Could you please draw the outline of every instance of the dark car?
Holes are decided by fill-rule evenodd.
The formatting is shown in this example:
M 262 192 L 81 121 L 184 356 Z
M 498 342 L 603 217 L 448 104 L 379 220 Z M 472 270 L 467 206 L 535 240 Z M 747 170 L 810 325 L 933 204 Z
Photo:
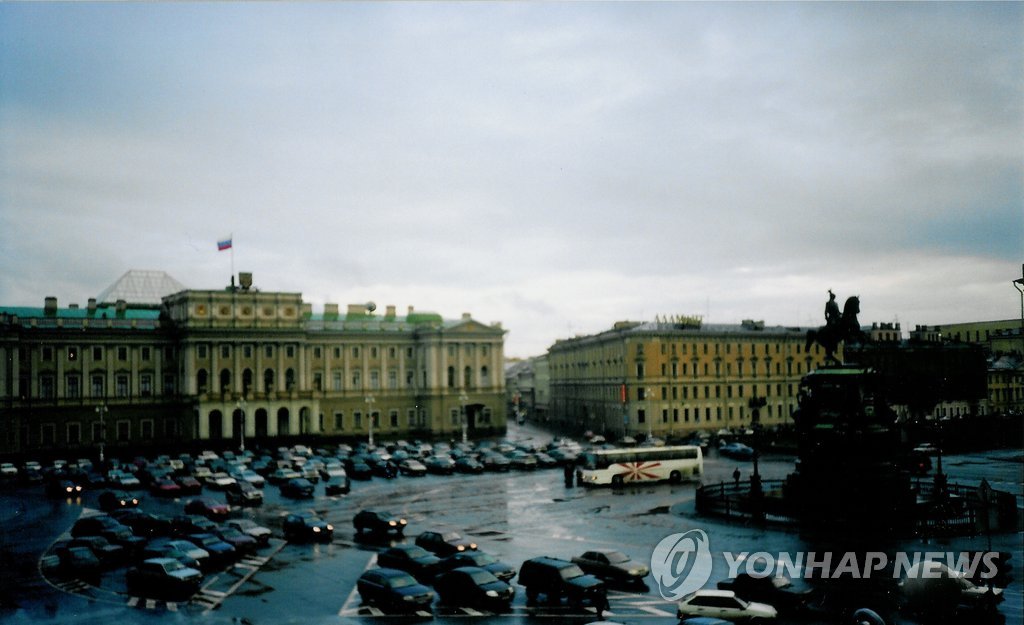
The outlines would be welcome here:
M 186 537 L 187 540 L 198 547 L 207 551 L 210 555 L 211 566 L 223 566 L 232 562 L 237 559 L 238 553 L 236 549 L 230 544 L 226 542 L 214 533 L 206 533 L 194 534 Z
M 46 494 L 52 497 L 69 498 L 73 498 L 81 496 L 83 489 L 82 485 L 72 480 L 64 478 L 53 478 L 46 481 Z
M 171 532 L 172 536 L 183 537 L 195 534 L 204 533 L 208 533 L 216 528 L 216 523 L 200 515 L 179 515 L 172 518 L 171 523 Z
M 137 552 L 145 542 L 144 538 L 135 536 L 130 528 L 120 523 L 108 515 L 97 515 L 89 517 L 80 518 L 73 526 L 71 532 L 72 537 L 89 536 L 102 536 L 110 542 L 121 546 L 131 552 Z
M 753 458 L 755 454 L 755 450 L 745 444 L 737 442 L 732 442 L 726 444 L 719 448 L 719 455 L 740 460 L 748 460 Z
M 455 553 L 439 562 L 438 568 L 445 571 L 468 566 L 483 568 L 490 572 L 501 581 L 510 582 L 516 575 L 516 569 L 510 565 L 497 559 L 492 555 L 482 551 L 473 550 Z
M 125 548 L 123 546 L 112 543 L 102 536 L 95 535 L 93 536 L 82 536 L 74 538 L 68 542 L 67 547 L 85 547 L 90 549 L 103 565 L 110 567 L 123 563 L 127 556 Z
M 415 544 L 441 557 L 445 557 L 460 552 L 477 549 L 477 544 L 463 538 L 458 532 L 452 531 L 443 532 L 437 531 L 426 531 L 417 536 Z
M 574 557 L 571 561 L 576 564 L 585 572 L 608 582 L 615 582 L 629 584 L 643 584 L 643 580 L 649 573 L 648 566 L 633 560 L 628 556 L 620 551 L 609 549 L 595 549 Z
M 302 478 L 296 478 L 287 481 L 280 486 L 280 491 L 283 496 L 298 499 L 314 497 L 314 485 L 308 479 Z
M 486 453 L 481 456 L 480 460 L 486 471 L 501 472 L 510 471 L 511 463 L 508 458 L 496 453 Z
M 437 573 L 440 560 L 437 556 L 416 545 L 400 544 L 385 550 L 379 554 L 377 562 L 381 567 L 401 570 L 411 574 L 418 580 L 424 583 L 430 583 Z
M 181 476 L 174 478 L 175 482 L 179 485 L 181 494 L 184 495 L 197 495 L 201 493 L 203 487 L 200 481 L 191 476 Z
M 367 531 L 373 534 L 383 534 L 394 533 L 402 536 L 407 525 L 407 520 L 389 512 L 382 511 L 362 510 L 353 517 L 353 524 L 357 533 Z
M 202 574 L 199 570 L 185 566 L 173 558 L 153 558 L 144 561 L 137 566 L 128 570 L 126 574 L 126 581 L 129 592 L 155 597 L 181 599 L 188 598 L 198 591 L 202 578 Z
M 208 497 L 200 497 L 189 500 L 185 505 L 184 510 L 185 514 L 193 515 L 200 515 L 216 522 L 219 522 L 227 518 L 230 512 L 230 508 L 227 504 Z
M 224 490 L 227 503 L 238 506 L 257 506 L 262 504 L 264 500 L 263 492 L 251 483 L 247 481 L 237 481 L 233 484 L 227 485 Z
M 507 583 L 500 580 L 487 570 L 477 567 L 461 567 L 440 574 L 434 582 L 434 586 L 442 601 L 448 605 L 469 606 L 476 606 L 499 611 L 506 610 L 514 597 L 514 589 Z
M 172 520 L 163 516 L 144 512 L 136 507 L 111 511 L 110 515 L 122 524 L 129 527 L 136 536 L 150 538 L 170 535 L 172 531 Z
M 464 456 L 455 460 L 455 470 L 460 473 L 475 474 L 483 473 L 484 469 L 484 465 L 474 458 L 468 456 Z
M 249 519 L 236 519 L 227 521 L 227 525 L 234 528 L 255 539 L 260 546 L 266 546 L 269 542 L 272 533 L 270 529 L 264 526 L 260 525 Z
M 405 459 L 400 462 L 398 466 L 399 470 L 402 475 L 413 477 L 421 477 L 425 476 L 428 470 L 424 464 L 415 459 Z
M 138 496 L 119 490 L 105 491 L 99 495 L 98 501 L 100 509 L 106 512 L 120 508 L 128 508 L 137 507 L 140 502 Z
M 565 596 L 571 604 L 580 605 L 587 603 L 593 606 L 606 606 L 606 589 L 604 583 L 596 577 L 587 574 L 577 565 L 568 561 L 547 557 L 537 557 L 524 562 L 520 570 L 518 584 L 525 586 L 528 602 L 535 602 L 540 595 L 545 595 L 550 603 L 557 603 Z
M 103 568 L 101 562 L 94 552 L 89 547 L 81 546 L 65 546 L 56 551 L 58 558 L 60 574 L 96 583 L 100 578 Z
M 428 457 L 424 460 L 424 464 L 430 473 L 446 475 L 454 474 L 455 468 L 455 464 L 451 457 L 447 455 L 434 454 Z
M 346 471 L 351 478 L 354 479 L 363 481 L 372 479 L 373 474 L 373 470 L 367 463 L 360 461 L 354 461 L 346 469 Z
M 290 541 L 306 541 L 329 542 L 333 539 L 333 526 L 312 513 L 293 513 L 287 515 L 283 521 L 283 530 L 286 539 Z
M 364 572 L 357 581 L 357 589 L 364 602 L 370 603 L 404 612 L 411 611 L 430 611 L 435 594 L 431 589 L 419 583 L 408 573 L 397 569 L 381 568 L 376 568 Z
M 744 600 L 770 604 L 782 613 L 789 613 L 798 612 L 806 608 L 813 596 L 811 589 L 797 588 L 787 577 L 774 575 L 766 576 L 754 576 L 744 573 L 740 573 L 734 578 L 721 581 L 717 584 L 719 590 L 731 590 L 740 598 Z
M 537 459 L 530 453 L 516 450 L 518 451 L 511 452 L 508 456 L 511 468 L 518 470 L 535 470 L 538 465 Z
M 213 533 L 227 543 L 234 547 L 238 554 L 251 554 L 255 553 L 259 545 L 257 540 L 253 537 L 248 535 L 233 527 L 227 526 L 220 526 Z
M 350 492 L 351 488 L 350 482 L 347 476 L 330 476 L 324 480 L 325 496 L 334 496 L 347 494 Z

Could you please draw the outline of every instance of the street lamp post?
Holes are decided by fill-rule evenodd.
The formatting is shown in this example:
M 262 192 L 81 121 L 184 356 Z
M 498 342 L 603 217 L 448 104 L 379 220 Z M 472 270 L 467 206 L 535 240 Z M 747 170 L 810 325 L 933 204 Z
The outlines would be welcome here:
M 236 403 L 236 407 L 238 407 L 241 412 L 240 444 L 240 451 L 245 452 L 245 440 L 246 418 L 246 412 L 247 404 L 244 398 L 237 402 Z
M 369 430 L 368 443 L 370 448 L 373 448 L 374 444 L 374 419 L 372 410 L 375 399 L 373 395 L 368 395 L 364 398 L 367 405 L 367 410 L 369 422 Z
M 1013 281 L 1014 287 L 1021 293 L 1021 321 L 1020 336 L 1022 343 L 1022 356 L 1024 356 L 1024 265 L 1022 265 L 1022 277 Z
M 108 411 L 106 404 L 101 404 L 94 409 L 99 416 L 100 428 L 99 453 L 99 463 L 101 464 L 105 461 L 104 448 L 106 435 L 105 420 L 105 416 Z
M 648 429 L 647 436 L 648 445 L 653 438 L 653 426 L 654 412 L 652 408 L 652 389 L 648 387 L 646 390 L 648 411 L 647 420 Z
M 459 394 L 459 398 L 461 409 L 461 416 L 462 442 L 466 443 L 468 439 L 467 426 L 466 404 L 468 403 L 469 398 L 465 391 Z

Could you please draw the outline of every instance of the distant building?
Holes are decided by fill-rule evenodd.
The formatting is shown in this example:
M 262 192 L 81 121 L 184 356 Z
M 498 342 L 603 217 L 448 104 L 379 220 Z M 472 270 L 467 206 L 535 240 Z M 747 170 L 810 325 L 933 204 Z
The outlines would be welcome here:
M 292 437 L 368 438 L 372 427 L 378 439 L 405 437 L 458 437 L 464 429 L 472 436 L 505 432 L 505 397 L 502 371 L 504 331 L 499 324 L 485 325 L 465 314 L 455 321 L 410 308 L 404 317 L 388 305 L 382 315 L 369 305 L 352 305 L 342 314 L 336 304 L 328 304 L 317 314 L 299 293 L 263 292 L 251 287 L 251 274 L 240 274 L 240 286 L 217 290 L 178 289 L 181 285 L 160 272 L 130 272 L 86 307 L 58 308 L 56 297 L 47 297 L 42 308 L 0 306 L 0 454 L 44 454 L 91 455 L 102 440 L 109 448 L 140 450 L 177 445 L 237 447 L 244 438 L 252 444 L 269 444 Z
M 510 417 L 517 415 L 525 419 L 545 423 L 549 418 L 550 378 L 547 354 L 511 363 L 506 368 L 506 391 L 508 398 Z
M 801 377 L 824 363 L 825 355 L 820 346 L 805 347 L 807 328 L 765 326 L 763 321 L 746 320 L 740 324 L 707 324 L 697 317 L 676 317 L 647 322 L 620 322 L 602 333 L 557 341 L 548 351 L 551 382 L 551 419 L 571 429 L 613 435 L 681 437 L 699 430 L 710 431 L 791 424 Z

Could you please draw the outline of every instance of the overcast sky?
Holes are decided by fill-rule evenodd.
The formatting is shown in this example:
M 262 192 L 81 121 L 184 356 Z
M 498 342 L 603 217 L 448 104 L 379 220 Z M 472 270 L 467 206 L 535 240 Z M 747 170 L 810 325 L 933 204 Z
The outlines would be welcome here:
M 821 325 L 829 287 L 839 296 L 861 295 L 861 323 L 898 321 L 907 326 L 1020 317 L 1020 295 L 1014 289 L 1024 257 L 1024 3 L 374 3 L 0 3 L 0 304 L 41 306 L 46 295 L 84 305 L 129 269 L 162 269 L 190 288 L 221 288 L 230 280 L 231 252 L 217 252 L 216 239 L 234 234 L 234 271 L 251 271 L 260 289 L 299 292 L 320 311 L 323 302 L 391 304 L 504 324 L 508 356 L 540 355 L 558 338 L 603 331 L 619 320 L 686 314 L 722 324 L 760 318 L 770 325 Z

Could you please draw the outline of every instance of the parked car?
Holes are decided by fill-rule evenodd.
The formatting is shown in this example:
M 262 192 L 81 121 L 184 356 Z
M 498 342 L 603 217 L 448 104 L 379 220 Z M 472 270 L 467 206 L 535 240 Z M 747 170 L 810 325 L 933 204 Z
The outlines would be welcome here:
M 122 546 L 125 550 L 133 553 L 138 551 L 144 543 L 145 539 L 134 535 L 129 527 L 123 525 L 108 515 L 96 515 L 94 516 L 81 518 L 72 526 L 71 533 L 72 537 L 89 536 L 99 535 L 105 538 L 110 542 Z
M 620 551 L 609 549 L 593 549 L 575 557 L 570 561 L 579 565 L 582 570 L 607 582 L 615 582 L 629 584 L 643 584 L 643 580 L 649 573 L 649 567 L 632 559 Z
M 187 567 L 202 570 L 202 566 L 200 562 L 176 546 L 171 545 L 164 539 L 157 539 L 147 544 L 142 551 L 142 559 L 161 558 L 171 558 L 176 560 Z
M 266 546 L 269 542 L 272 533 L 270 529 L 264 526 L 260 525 L 249 519 L 234 519 L 226 522 L 227 526 L 232 527 L 255 539 L 260 546 Z
M 279 468 L 270 474 L 267 479 L 270 483 L 280 485 L 292 479 L 302 478 L 301 473 L 289 468 Z
M 147 538 L 169 536 L 172 532 L 173 528 L 171 519 L 163 516 L 145 512 L 137 508 L 125 508 L 111 511 L 109 515 L 122 524 L 129 527 L 135 535 Z
M 740 572 L 735 578 L 721 581 L 717 584 L 719 590 L 732 590 L 740 599 L 770 604 L 783 614 L 797 612 L 805 608 L 813 596 L 813 591 L 808 588 L 798 588 L 787 578 L 781 575 L 755 576 Z
M 192 596 L 199 589 L 202 578 L 202 574 L 199 570 L 185 566 L 173 558 L 151 558 L 130 569 L 126 573 L 126 581 L 129 592 L 137 593 L 147 596 L 166 598 L 185 599 Z
M 677 605 L 677 617 L 681 619 L 701 616 L 712 617 L 735 621 L 740 620 L 773 620 L 777 618 L 777 610 L 772 606 L 766 604 L 746 601 L 736 596 L 735 592 L 727 590 L 699 590 L 684 597 Z
M 67 544 L 68 547 L 85 547 L 91 550 L 95 556 L 99 559 L 100 563 L 108 567 L 112 567 L 120 564 L 124 562 L 127 556 L 126 550 L 123 546 L 112 543 L 102 536 L 95 535 L 93 536 L 82 536 L 71 539 Z
M 64 575 L 78 578 L 90 582 L 96 583 L 100 579 L 103 567 L 100 560 L 90 548 L 85 546 L 67 546 L 57 549 L 58 563 L 59 572 Z
M 262 504 L 264 500 L 263 492 L 252 483 L 248 481 L 236 481 L 236 483 L 229 485 L 225 488 L 225 495 L 227 503 L 236 506 L 257 506 Z
M 481 455 L 480 460 L 486 471 L 499 472 L 509 471 L 511 464 L 508 458 L 496 453 L 486 453 Z
M 202 483 L 194 477 L 190 476 L 180 476 L 173 479 L 175 479 L 181 489 L 180 493 L 183 495 L 199 495 L 202 491 Z
M 195 545 L 207 551 L 210 555 L 211 566 L 216 567 L 224 566 L 233 562 L 237 557 L 237 551 L 232 545 L 224 541 L 218 536 L 212 532 L 189 535 L 186 539 Z
M 460 567 L 439 575 L 434 583 L 434 587 L 443 602 L 449 605 L 468 606 L 476 606 L 497 611 L 507 610 L 515 594 L 514 589 L 507 583 L 500 580 L 489 571 L 478 567 Z
M 281 485 L 280 490 L 282 495 L 288 497 L 298 499 L 314 497 L 314 485 L 308 479 L 302 478 L 294 478 Z
M 181 486 L 170 477 L 165 477 L 154 480 L 150 484 L 149 490 L 152 494 L 158 496 L 171 498 L 180 496 L 181 492 Z
M 365 531 L 375 534 L 383 534 L 394 533 L 402 536 L 407 525 L 407 520 L 399 516 L 384 511 L 362 510 L 355 515 L 353 519 L 353 524 L 357 533 L 361 533 Z
M 333 537 L 333 526 L 312 513 L 299 512 L 287 515 L 283 521 L 283 530 L 286 539 L 290 541 L 305 541 L 330 542 Z
M 455 460 L 455 470 L 460 473 L 475 474 L 483 473 L 484 469 L 484 465 L 474 458 L 468 456 L 464 456 Z
M 185 537 L 193 534 L 210 533 L 216 526 L 217 524 L 203 516 L 192 514 L 194 515 L 180 515 L 176 516 L 171 519 L 171 535 L 177 537 Z
M 413 477 L 421 477 L 425 476 L 428 470 L 424 464 L 415 459 L 408 458 L 408 459 L 403 460 L 398 464 L 399 472 L 403 475 Z
M 363 481 L 372 479 L 373 471 L 369 465 L 364 462 L 358 461 L 352 463 L 346 470 L 350 477 L 354 479 Z
M 386 549 L 378 555 L 378 566 L 401 570 L 411 574 L 422 583 L 430 583 L 437 573 L 440 560 L 437 556 L 416 545 L 401 544 Z
M 227 504 L 208 497 L 200 497 L 189 500 L 185 505 L 184 512 L 187 514 L 201 515 L 216 522 L 220 521 L 227 518 L 230 512 L 230 508 Z
M 443 532 L 437 531 L 425 531 L 416 537 L 415 544 L 441 557 L 446 557 L 458 552 L 477 549 L 477 544 L 465 539 L 458 532 L 452 531 Z
M 518 450 L 510 453 L 508 456 L 511 468 L 517 470 L 535 470 L 538 465 L 537 459 L 533 454 Z
M 357 589 L 364 602 L 370 603 L 404 612 L 409 611 L 431 611 L 431 605 L 435 597 L 435 593 L 427 587 L 419 583 L 408 573 L 396 569 L 382 568 L 376 568 L 365 571 L 359 578 L 357 582 Z
M 325 496 L 334 496 L 348 494 L 351 489 L 351 485 L 347 475 L 338 476 L 330 476 L 324 480 L 324 484 Z
M 99 495 L 98 502 L 100 509 L 106 512 L 119 508 L 137 507 L 140 502 L 139 497 L 123 491 L 117 490 L 105 491 Z
M 206 571 L 211 569 L 211 556 L 209 552 L 190 541 L 182 539 L 168 539 L 162 538 L 151 541 L 149 546 L 154 547 L 160 546 L 164 548 L 176 551 L 183 554 L 199 565 L 192 568 L 197 568 L 202 571 Z
M 426 458 L 423 463 L 428 471 L 435 474 L 449 475 L 455 472 L 455 464 L 451 457 L 446 454 L 445 455 L 435 454 Z
M 445 558 L 438 564 L 438 568 L 443 571 L 451 570 L 456 568 L 468 566 L 483 568 L 490 572 L 501 581 L 510 582 L 516 575 L 516 569 L 507 563 L 497 560 L 493 555 L 477 550 L 472 550 L 455 553 Z
M 238 555 L 249 554 L 254 554 L 258 547 L 258 543 L 255 538 L 246 534 L 235 528 L 225 525 L 215 529 L 213 533 L 222 540 L 232 546 L 236 551 Z
M 549 602 L 555 603 L 565 596 L 572 605 L 581 605 L 588 603 L 593 606 L 603 607 L 607 602 L 605 585 L 600 579 L 586 573 L 577 565 L 568 561 L 547 557 L 536 557 L 524 562 L 520 569 L 518 583 L 525 587 L 528 601 L 533 603 L 541 595 L 545 595 Z

